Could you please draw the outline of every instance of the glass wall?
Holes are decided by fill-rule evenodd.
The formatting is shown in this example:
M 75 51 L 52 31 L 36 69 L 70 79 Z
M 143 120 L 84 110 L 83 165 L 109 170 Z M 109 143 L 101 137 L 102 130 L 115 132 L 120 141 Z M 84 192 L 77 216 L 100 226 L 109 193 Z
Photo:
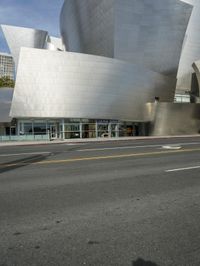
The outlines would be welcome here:
M 123 137 L 136 136 L 143 135 L 142 124 L 145 123 L 127 122 L 120 122 L 116 120 L 109 120 L 75 119 L 62 119 L 58 120 L 26 120 L 22 120 L 18 121 L 18 135 L 47 135 L 51 139 L 58 139 L 56 138 L 65 139 L 75 139 L 84 138 L 82 139 L 93 138 Z
M 97 123 L 97 129 L 98 135 L 96 136 L 101 137 L 109 137 L 110 135 L 109 128 L 109 124 L 107 123 Z
M 137 122 L 139 123 L 135 122 L 123 122 L 125 123 L 120 123 L 119 126 L 119 137 L 123 137 L 140 136 L 145 134 L 143 134 L 142 125 L 145 123 Z
M 28 135 L 32 135 L 33 133 L 33 123 L 31 122 L 32 123 L 27 122 L 23 124 L 22 123 L 20 127 L 21 129 L 20 134 Z
M 82 123 L 82 138 L 96 138 L 96 123 Z
M 47 133 L 47 127 L 46 123 L 33 123 L 33 129 L 34 135 L 46 135 Z
M 80 138 L 80 123 L 69 123 L 68 125 L 68 123 L 64 125 L 64 138 L 67 139 Z
M 186 94 L 175 94 L 174 102 L 180 103 L 187 102 L 185 103 L 190 103 L 190 95 Z
M 50 139 L 51 138 L 58 138 L 59 136 L 59 124 L 57 121 L 53 121 L 35 120 L 22 120 L 18 121 L 18 135 L 48 135 Z

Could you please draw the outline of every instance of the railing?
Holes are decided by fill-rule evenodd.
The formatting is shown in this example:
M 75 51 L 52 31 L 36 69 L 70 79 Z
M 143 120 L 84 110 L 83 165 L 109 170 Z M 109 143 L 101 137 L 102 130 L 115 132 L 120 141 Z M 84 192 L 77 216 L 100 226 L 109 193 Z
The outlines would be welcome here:
M 0 136 L 0 142 L 13 141 L 45 141 L 50 140 L 48 133 L 47 135 L 18 135 L 4 136 Z

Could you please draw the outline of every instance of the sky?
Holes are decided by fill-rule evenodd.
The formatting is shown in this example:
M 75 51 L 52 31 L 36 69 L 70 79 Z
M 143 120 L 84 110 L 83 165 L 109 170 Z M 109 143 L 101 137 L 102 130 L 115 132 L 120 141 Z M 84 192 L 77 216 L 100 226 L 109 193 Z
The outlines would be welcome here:
M 5 24 L 9 25 L 40 29 L 48 31 L 50 35 L 58 37 L 60 36 L 59 29 L 59 17 L 62 5 L 65 0 L 0 0 L 0 24 Z M 0 30 L 0 52 L 9 52 L 8 48 L 1 29 Z

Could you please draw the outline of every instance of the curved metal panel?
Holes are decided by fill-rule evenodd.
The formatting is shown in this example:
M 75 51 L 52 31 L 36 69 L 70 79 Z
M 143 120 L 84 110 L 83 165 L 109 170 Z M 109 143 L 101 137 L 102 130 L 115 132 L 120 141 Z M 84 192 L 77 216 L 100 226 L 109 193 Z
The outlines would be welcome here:
M 61 34 L 66 51 L 75 52 L 98 55 L 103 56 L 110 57 L 114 57 L 114 10 L 115 0 L 66 0 L 63 6 L 60 17 L 60 26 Z
M 152 70 L 163 74 L 176 76 L 184 38 L 190 16 L 193 7 L 178 0 L 154 0 L 148 1 L 142 0 L 117 0 L 117 4 L 115 16 L 115 58 L 116 58 L 130 62 L 134 62 L 144 66 Z
M 47 47 L 45 47 L 49 50 L 56 51 L 56 50 L 63 51 L 63 47 L 62 40 L 61 38 L 57 38 L 55 37 L 49 36 L 47 41 L 47 45 L 46 43 Z
M 200 92 L 199 90 L 200 86 L 200 60 L 195 62 L 192 65 L 193 68 L 195 72 L 198 84 L 195 89 L 197 90 L 195 90 L 195 94 L 194 95 L 193 91 L 190 92 L 192 92 L 191 96 L 192 95 L 196 103 L 198 103 L 196 102 L 200 103 L 200 96 L 199 98 Z
M 199 89 L 200 87 L 200 60 L 195 62 L 192 64 L 192 66 L 196 74 L 196 76 L 198 81 Z
M 187 29 L 180 61 L 179 66 L 177 77 L 177 91 L 180 92 L 184 92 L 190 90 L 191 88 L 192 73 L 193 71 L 192 67 L 192 63 L 198 60 L 199 60 L 200 54 L 200 37 L 199 33 L 200 31 L 200 1 L 198 0 L 182 0 L 185 2 L 190 4 L 194 6 L 192 14 Z
M 8 44 L 11 53 L 13 57 L 15 64 L 16 69 L 18 65 L 19 56 L 21 47 L 40 48 L 44 48 L 47 40 L 48 32 L 46 31 L 39 30 L 27 28 L 4 25 L 1 25 L 4 34 Z
M 21 51 L 15 90 L 12 104 L 11 113 L 11 117 L 28 117 L 67 118 L 81 118 L 112 119 L 142 121 L 144 120 L 143 108 L 146 102 L 154 101 L 155 97 L 159 97 L 161 101 L 169 101 L 173 100 L 175 85 L 175 80 L 130 63 L 113 59 L 103 57 L 74 53 L 62 52 L 34 49 L 22 48 Z
M 152 110 L 152 124 L 151 135 L 163 136 L 172 135 L 183 135 L 196 134 L 200 133 L 200 104 L 184 103 L 158 103 L 156 104 L 147 104 L 148 108 Z
M 11 103 L 13 95 L 13 88 L 0 88 L 0 123 L 6 123 L 11 122 L 11 117 L 9 117 L 10 110 L 11 106 Z
M 62 10 L 60 20 L 61 35 L 67 51 L 99 55 L 118 59 L 137 64 L 163 74 L 176 76 L 184 37 L 187 26 L 192 9 L 191 6 L 178 0 L 152 0 L 150 1 L 140 0 L 65 0 Z

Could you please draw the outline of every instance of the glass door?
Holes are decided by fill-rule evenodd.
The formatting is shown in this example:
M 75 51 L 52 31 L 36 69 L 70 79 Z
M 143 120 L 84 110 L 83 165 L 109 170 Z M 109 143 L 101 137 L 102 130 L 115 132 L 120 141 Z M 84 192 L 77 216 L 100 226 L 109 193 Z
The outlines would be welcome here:
M 57 137 L 57 125 L 50 125 L 50 138 L 52 139 L 56 139 Z
M 98 133 L 98 137 L 105 138 L 105 137 L 109 137 L 109 127 L 108 129 L 109 125 L 108 123 L 100 123 L 102 124 L 99 123 L 97 127 Z

